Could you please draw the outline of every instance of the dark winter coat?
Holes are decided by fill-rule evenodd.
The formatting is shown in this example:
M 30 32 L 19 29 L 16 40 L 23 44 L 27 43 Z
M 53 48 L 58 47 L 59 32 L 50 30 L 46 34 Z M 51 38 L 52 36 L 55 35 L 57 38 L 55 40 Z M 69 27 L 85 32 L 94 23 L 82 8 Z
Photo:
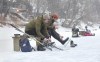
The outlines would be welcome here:
M 41 17 L 37 17 L 37 19 L 35 20 L 30 21 L 27 25 L 26 24 L 25 31 L 35 30 L 34 31 L 34 32 L 36 35 L 37 36 L 41 38 L 41 39 L 45 39 L 44 38 L 49 36 L 47 29 L 47 24 L 44 23 L 43 20 L 44 22 L 43 16 Z M 42 32 L 41 33 L 41 31 L 42 31 Z
M 79 29 L 77 28 L 72 28 L 72 32 L 79 32 Z
M 54 29 L 53 22 L 54 24 L 54 20 L 52 19 L 51 18 L 48 24 L 47 23 L 47 28 L 50 29 Z
M 56 20 L 50 19 L 49 23 L 47 25 L 48 31 L 50 36 L 52 36 L 56 39 L 60 39 L 60 35 L 55 31 L 55 26 L 53 25 L 55 21 Z

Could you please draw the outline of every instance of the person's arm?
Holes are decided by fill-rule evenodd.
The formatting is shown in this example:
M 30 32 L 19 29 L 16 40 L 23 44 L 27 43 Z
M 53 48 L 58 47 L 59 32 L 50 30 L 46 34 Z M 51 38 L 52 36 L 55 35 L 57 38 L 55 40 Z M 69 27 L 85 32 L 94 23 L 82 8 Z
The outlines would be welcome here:
M 45 38 L 45 36 L 41 34 L 43 33 L 40 32 L 41 27 L 41 23 L 40 23 L 37 21 L 35 25 L 36 30 L 36 34 L 43 39 Z
M 47 25 L 45 23 L 44 29 L 44 33 L 46 38 L 49 38 L 50 37 L 47 29 Z
M 55 28 L 53 24 L 54 24 L 54 20 L 50 19 L 50 21 L 48 25 L 48 29 L 54 29 Z

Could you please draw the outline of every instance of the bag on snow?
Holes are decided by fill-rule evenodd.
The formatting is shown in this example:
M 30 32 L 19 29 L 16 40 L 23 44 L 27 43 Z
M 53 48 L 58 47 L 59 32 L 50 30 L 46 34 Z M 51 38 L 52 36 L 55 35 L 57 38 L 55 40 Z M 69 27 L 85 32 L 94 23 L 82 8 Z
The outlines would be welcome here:
M 32 48 L 28 39 L 26 38 L 22 39 L 19 40 L 19 45 L 20 47 L 22 52 L 31 52 L 32 50 Z

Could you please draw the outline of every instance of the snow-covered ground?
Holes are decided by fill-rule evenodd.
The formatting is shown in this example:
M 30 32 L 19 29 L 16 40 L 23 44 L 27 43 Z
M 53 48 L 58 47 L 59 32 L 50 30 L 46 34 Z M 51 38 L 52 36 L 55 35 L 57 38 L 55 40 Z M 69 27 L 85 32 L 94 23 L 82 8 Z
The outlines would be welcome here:
M 88 36 L 84 37 L 86 36 L 82 37 L 83 36 L 76 38 L 72 38 L 71 35 L 71 31 L 70 29 L 60 28 L 56 31 L 59 32 L 63 37 L 64 35 L 64 40 L 66 37 L 70 37 L 73 41 L 74 39 L 74 42 L 78 44 L 78 46 L 74 48 L 70 48 L 69 45 L 66 45 L 67 43 L 65 45 L 61 45 L 58 41 L 53 38 L 52 37 L 52 41 L 55 41 L 56 42 L 56 46 L 63 48 L 64 48 L 64 51 L 55 50 L 55 49 L 52 51 L 36 51 L 25 53 L 21 52 L 17 52 L 13 51 L 13 40 L 12 38 L 16 33 L 23 34 L 17 31 L 13 28 L 9 27 L 3 27 L 5 28 L 0 27 L 0 62 L 100 62 L 100 37 L 99 39 L 100 35 L 100 31 L 98 28 L 96 31 L 92 31 L 95 32 L 96 35 L 94 36 Z M 33 42 L 35 42 L 31 40 L 31 43 L 33 47 Z

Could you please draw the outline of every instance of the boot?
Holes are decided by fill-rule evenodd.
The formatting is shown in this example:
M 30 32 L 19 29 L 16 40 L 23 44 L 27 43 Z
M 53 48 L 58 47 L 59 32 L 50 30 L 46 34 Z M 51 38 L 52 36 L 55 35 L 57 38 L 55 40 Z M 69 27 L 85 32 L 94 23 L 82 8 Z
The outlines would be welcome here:
M 37 43 L 36 41 L 37 51 L 45 51 L 46 50 L 43 45 L 41 45 L 38 41 Z M 36 39 L 40 40 L 41 44 L 42 43 L 44 42 L 39 38 Z
M 37 51 L 45 51 L 46 50 L 42 45 L 38 45 L 37 47 Z
M 60 43 L 64 44 L 63 45 L 68 41 L 69 37 L 68 37 Z
M 77 44 L 73 44 L 75 43 L 71 40 L 70 45 L 70 47 L 74 47 L 78 45 Z

